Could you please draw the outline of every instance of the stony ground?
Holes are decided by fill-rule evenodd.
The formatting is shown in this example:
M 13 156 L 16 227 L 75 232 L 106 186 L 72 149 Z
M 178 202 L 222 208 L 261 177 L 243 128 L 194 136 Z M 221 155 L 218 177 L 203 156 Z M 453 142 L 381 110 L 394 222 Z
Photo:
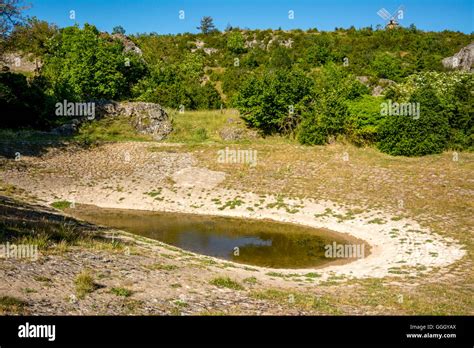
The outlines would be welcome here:
M 345 148 L 331 147 L 311 150 L 291 145 L 272 146 L 254 145 L 259 151 L 259 164 L 255 167 L 217 164 L 216 151 L 223 147 L 138 142 L 109 143 L 88 149 L 73 146 L 45 149 L 39 155 L 19 149 L 19 158 L 1 158 L 2 195 L 46 206 L 60 200 L 114 208 L 161 210 L 272 219 L 330 228 L 366 240 L 373 248 L 368 259 L 318 271 L 319 278 L 308 276 L 308 270 L 272 270 L 235 264 L 197 255 L 116 231 L 100 230 L 106 237 L 105 242 L 51 243 L 42 250 L 39 260 L 2 259 L 0 270 L 0 295 L 20 299 L 17 305 L 0 305 L 0 309 L 7 313 L 23 311 L 34 314 L 372 314 L 448 314 L 473 313 L 472 258 L 472 221 L 467 218 L 472 207 L 467 198 L 473 194 L 472 177 L 468 176 L 474 157 L 467 154 L 462 165 L 441 173 L 431 174 L 434 159 L 421 162 L 431 175 L 426 181 L 416 169 L 416 163 L 405 163 L 406 169 L 394 168 L 386 157 L 375 158 L 349 147 L 351 161 L 345 163 L 338 156 L 346 153 Z M 426 193 L 448 184 L 450 189 L 445 196 L 445 214 L 439 214 L 440 207 L 427 200 Z M 94 288 L 82 298 L 77 293 L 76 278 L 85 270 L 93 277 Z M 18 201 L 13 215 L 39 210 Z M 407 194 L 396 196 L 391 191 L 407 189 L 402 180 L 413 186 L 410 201 Z M 465 210 L 453 209 L 451 201 L 466 202 Z M 422 215 L 418 203 L 424 199 L 426 209 Z M 232 209 L 237 197 L 243 202 Z M 357 158 L 365 158 L 365 164 L 358 163 Z M 160 192 L 150 197 L 150 191 Z M 315 174 L 318 179 L 308 182 Z

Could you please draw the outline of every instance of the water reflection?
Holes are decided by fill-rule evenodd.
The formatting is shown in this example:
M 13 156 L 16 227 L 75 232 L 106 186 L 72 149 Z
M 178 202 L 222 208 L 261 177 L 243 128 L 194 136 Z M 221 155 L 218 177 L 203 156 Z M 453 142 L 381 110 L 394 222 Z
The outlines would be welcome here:
M 167 243 L 189 251 L 246 264 L 277 268 L 294 268 L 317 267 L 335 261 L 324 256 L 324 246 L 334 242 L 342 244 L 350 243 L 345 235 L 335 233 L 330 231 L 289 224 L 266 221 L 204 216 L 187 214 L 163 213 L 127 210 L 103 209 L 95 207 L 86 206 L 69 211 L 74 215 L 85 220 L 123 230 Z

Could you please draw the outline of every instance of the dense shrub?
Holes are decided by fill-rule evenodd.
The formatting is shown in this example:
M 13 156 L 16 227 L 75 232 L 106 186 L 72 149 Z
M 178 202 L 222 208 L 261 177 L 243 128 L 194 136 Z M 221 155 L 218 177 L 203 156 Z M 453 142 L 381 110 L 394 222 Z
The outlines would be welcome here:
M 419 118 L 405 115 L 388 115 L 385 119 L 380 128 L 380 141 L 377 145 L 381 151 L 394 155 L 413 156 L 418 156 L 443 152 L 446 147 L 448 141 L 449 127 L 449 121 L 447 113 L 433 89 L 428 86 L 424 86 L 416 91 L 408 102 L 420 104 L 420 113 Z
M 264 133 L 269 134 L 277 132 L 290 131 L 296 126 L 302 111 L 306 108 L 313 84 L 311 79 L 307 77 L 304 73 L 297 71 L 275 70 L 277 71 L 267 71 L 262 74 L 252 76 L 246 80 L 236 96 L 234 101 L 234 105 L 240 112 L 242 117 L 246 122 L 250 126 L 258 129 Z
M 51 100 L 44 93 L 44 82 L 41 78 L 37 78 L 30 81 L 23 75 L 8 72 L 0 73 L 0 110 L 2 110 L 2 115 L 1 126 L 5 128 L 44 128 L 53 121 L 49 117 L 52 115 L 53 105 Z
M 472 92 L 474 89 L 474 77 L 471 73 L 455 72 L 424 72 L 408 76 L 403 83 L 391 86 L 386 93 L 386 97 L 399 102 L 405 102 L 409 100 L 422 89 L 430 88 L 435 95 L 439 107 L 443 114 L 447 115 L 449 125 L 449 129 L 447 133 L 448 141 L 446 147 L 460 150 L 472 148 L 474 144 L 474 104 Z
M 104 99 L 120 99 L 129 95 L 130 86 L 140 78 L 145 72 L 144 65 L 136 55 L 130 54 L 126 56 L 123 52 L 123 44 L 116 40 L 109 40 L 105 37 L 101 36 L 97 29 L 93 26 L 86 24 L 82 30 L 77 26 L 64 28 L 51 42 L 42 69 L 42 74 L 49 82 L 51 86 L 50 94 L 55 95 L 58 99 L 81 100 L 106 98 Z
M 347 102 L 358 98 L 369 91 L 367 88 L 357 80 L 343 68 L 331 63 L 325 66 L 315 77 L 316 84 L 314 89 L 313 96 L 314 101 L 309 111 L 303 114 L 302 121 L 297 130 L 297 138 L 303 144 L 322 144 L 326 143 L 329 137 L 344 133 L 344 127 L 347 121 L 348 113 L 348 107 Z
M 348 110 L 348 114 L 345 125 L 345 133 L 349 141 L 356 145 L 361 146 L 370 145 L 377 142 L 378 138 L 378 129 L 384 118 L 381 114 L 381 103 L 384 101 L 383 98 L 366 95 L 361 98 L 347 102 Z
M 246 80 L 249 76 L 249 70 L 244 68 L 238 67 L 232 67 L 226 69 L 221 78 L 223 91 L 231 100 L 235 94 L 239 89 L 245 79 Z
M 233 31 L 227 34 L 227 47 L 232 53 L 239 54 L 244 52 L 245 50 L 245 40 L 241 32 L 237 31 Z
M 137 100 L 158 103 L 164 106 L 175 108 L 183 106 L 187 109 L 199 109 L 218 108 L 222 102 L 220 95 L 213 84 L 210 81 L 203 85 L 201 82 L 204 74 L 203 70 L 204 62 L 201 55 L 189 53 L 182 58 L 181 62 L 176 64 L 158 63 L 150 68 L 150 75 L 140 81 L 133 88 L 134 95 Z
M 384 78 L 392 80 L 398 81 L 402 73 L 402 67 L 400 59 L 394 55 L 383 52 L 383 53 L 377 53 L 371 63 L 371 67 L 374 73 L 374 75 L 380 78 Z

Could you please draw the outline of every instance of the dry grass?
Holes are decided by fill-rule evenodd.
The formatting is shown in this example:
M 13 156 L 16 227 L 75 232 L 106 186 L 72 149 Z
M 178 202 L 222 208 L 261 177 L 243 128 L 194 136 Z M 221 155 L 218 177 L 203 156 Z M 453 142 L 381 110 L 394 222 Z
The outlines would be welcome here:
M 364 211 L 378 209 L 400 216 L 409 217 L 435 232 L 446 237 L 451 237 L 461 242 L 469 252 L 474 250 L 472 237 L 474 209 L 473 197 L 474 187 L 474 153 L 459 153 L 459 161 L 454 161 L 451 152 L 418 158 L 395 157 L 384 154 L 372 148 L 359 148 L 344 144 L 309 147 L 279 142 L 274 139 L 270 144 L 254 143 L 249 147 L 258 151 L 256 168 L 237 164 L 221 164 L 216 161 L 216 151 L 222 147 L 218 145 L 194 146 L 192 151 L 202 165 L 214 170 L 226 172 L 226 179 L 221 185 L 227 188 L 265 194 L 270 192 L 287 197 L 304 197 L 319 200 L 330 200 L 340 205 Z M 449 268 L 448 275 L 439 276 L 435 271 L 427 279 L 403 280 L 409 287 L 411 282 L 416 290 L 405 293 L 406 304 L 392 306 L 393 300 L 401 290 L 395 287 L 388 288 L 388 294 L 376 303 L 383 307 L 378 312 L 409 314 L 474 314 L 473 295 L 474 272 L 472 253 L 467 256 Z M 371 281 L 357 283 L 359 297 L 352 297 L 352 290 L 340 293 L 341 299 L 358 302 L 362 309 L 374 286 Z M 349 161 L 342 160 L 345 153 L 349 155 Z

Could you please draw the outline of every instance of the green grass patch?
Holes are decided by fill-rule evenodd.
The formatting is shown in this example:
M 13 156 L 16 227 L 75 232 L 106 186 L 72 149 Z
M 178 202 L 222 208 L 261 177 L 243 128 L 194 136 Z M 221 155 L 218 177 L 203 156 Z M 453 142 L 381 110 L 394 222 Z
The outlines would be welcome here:
M 27 305 L 27 304 L 24 300 L 20 299 L 10 296 L 1 296 L 0 299 L 0 313 L 3 314 L 18 314 L 22 313 Z
M 118 296 L 125 297 L 129 297 L 131 296 L 133 292 L 131 290 L 121 287 L 115 287 L 111 289 L 110 292 Z
M 51 204 L 52 207 L 56 209 L 63 210 L 71 207 L 72 203 L 68 201 L 63 200 L 61 201 L 56 201 L 52 203 Z
M 219 277 L 210 281 L 210 284 L 214 285 L 221 288 L 227 288 L 235 290 L 243 290 L 245 289 L 242 285 L 228 277 Z
M 74 282 L 75 284 L 76 293 L 77 297 L 81 299 L 85 297 L 85 295 L 91 293 L 98 288 L 97 283 L 96 285 L 92 276 L 89 271 L 84 271 L 77 275 L 77 276 Z

